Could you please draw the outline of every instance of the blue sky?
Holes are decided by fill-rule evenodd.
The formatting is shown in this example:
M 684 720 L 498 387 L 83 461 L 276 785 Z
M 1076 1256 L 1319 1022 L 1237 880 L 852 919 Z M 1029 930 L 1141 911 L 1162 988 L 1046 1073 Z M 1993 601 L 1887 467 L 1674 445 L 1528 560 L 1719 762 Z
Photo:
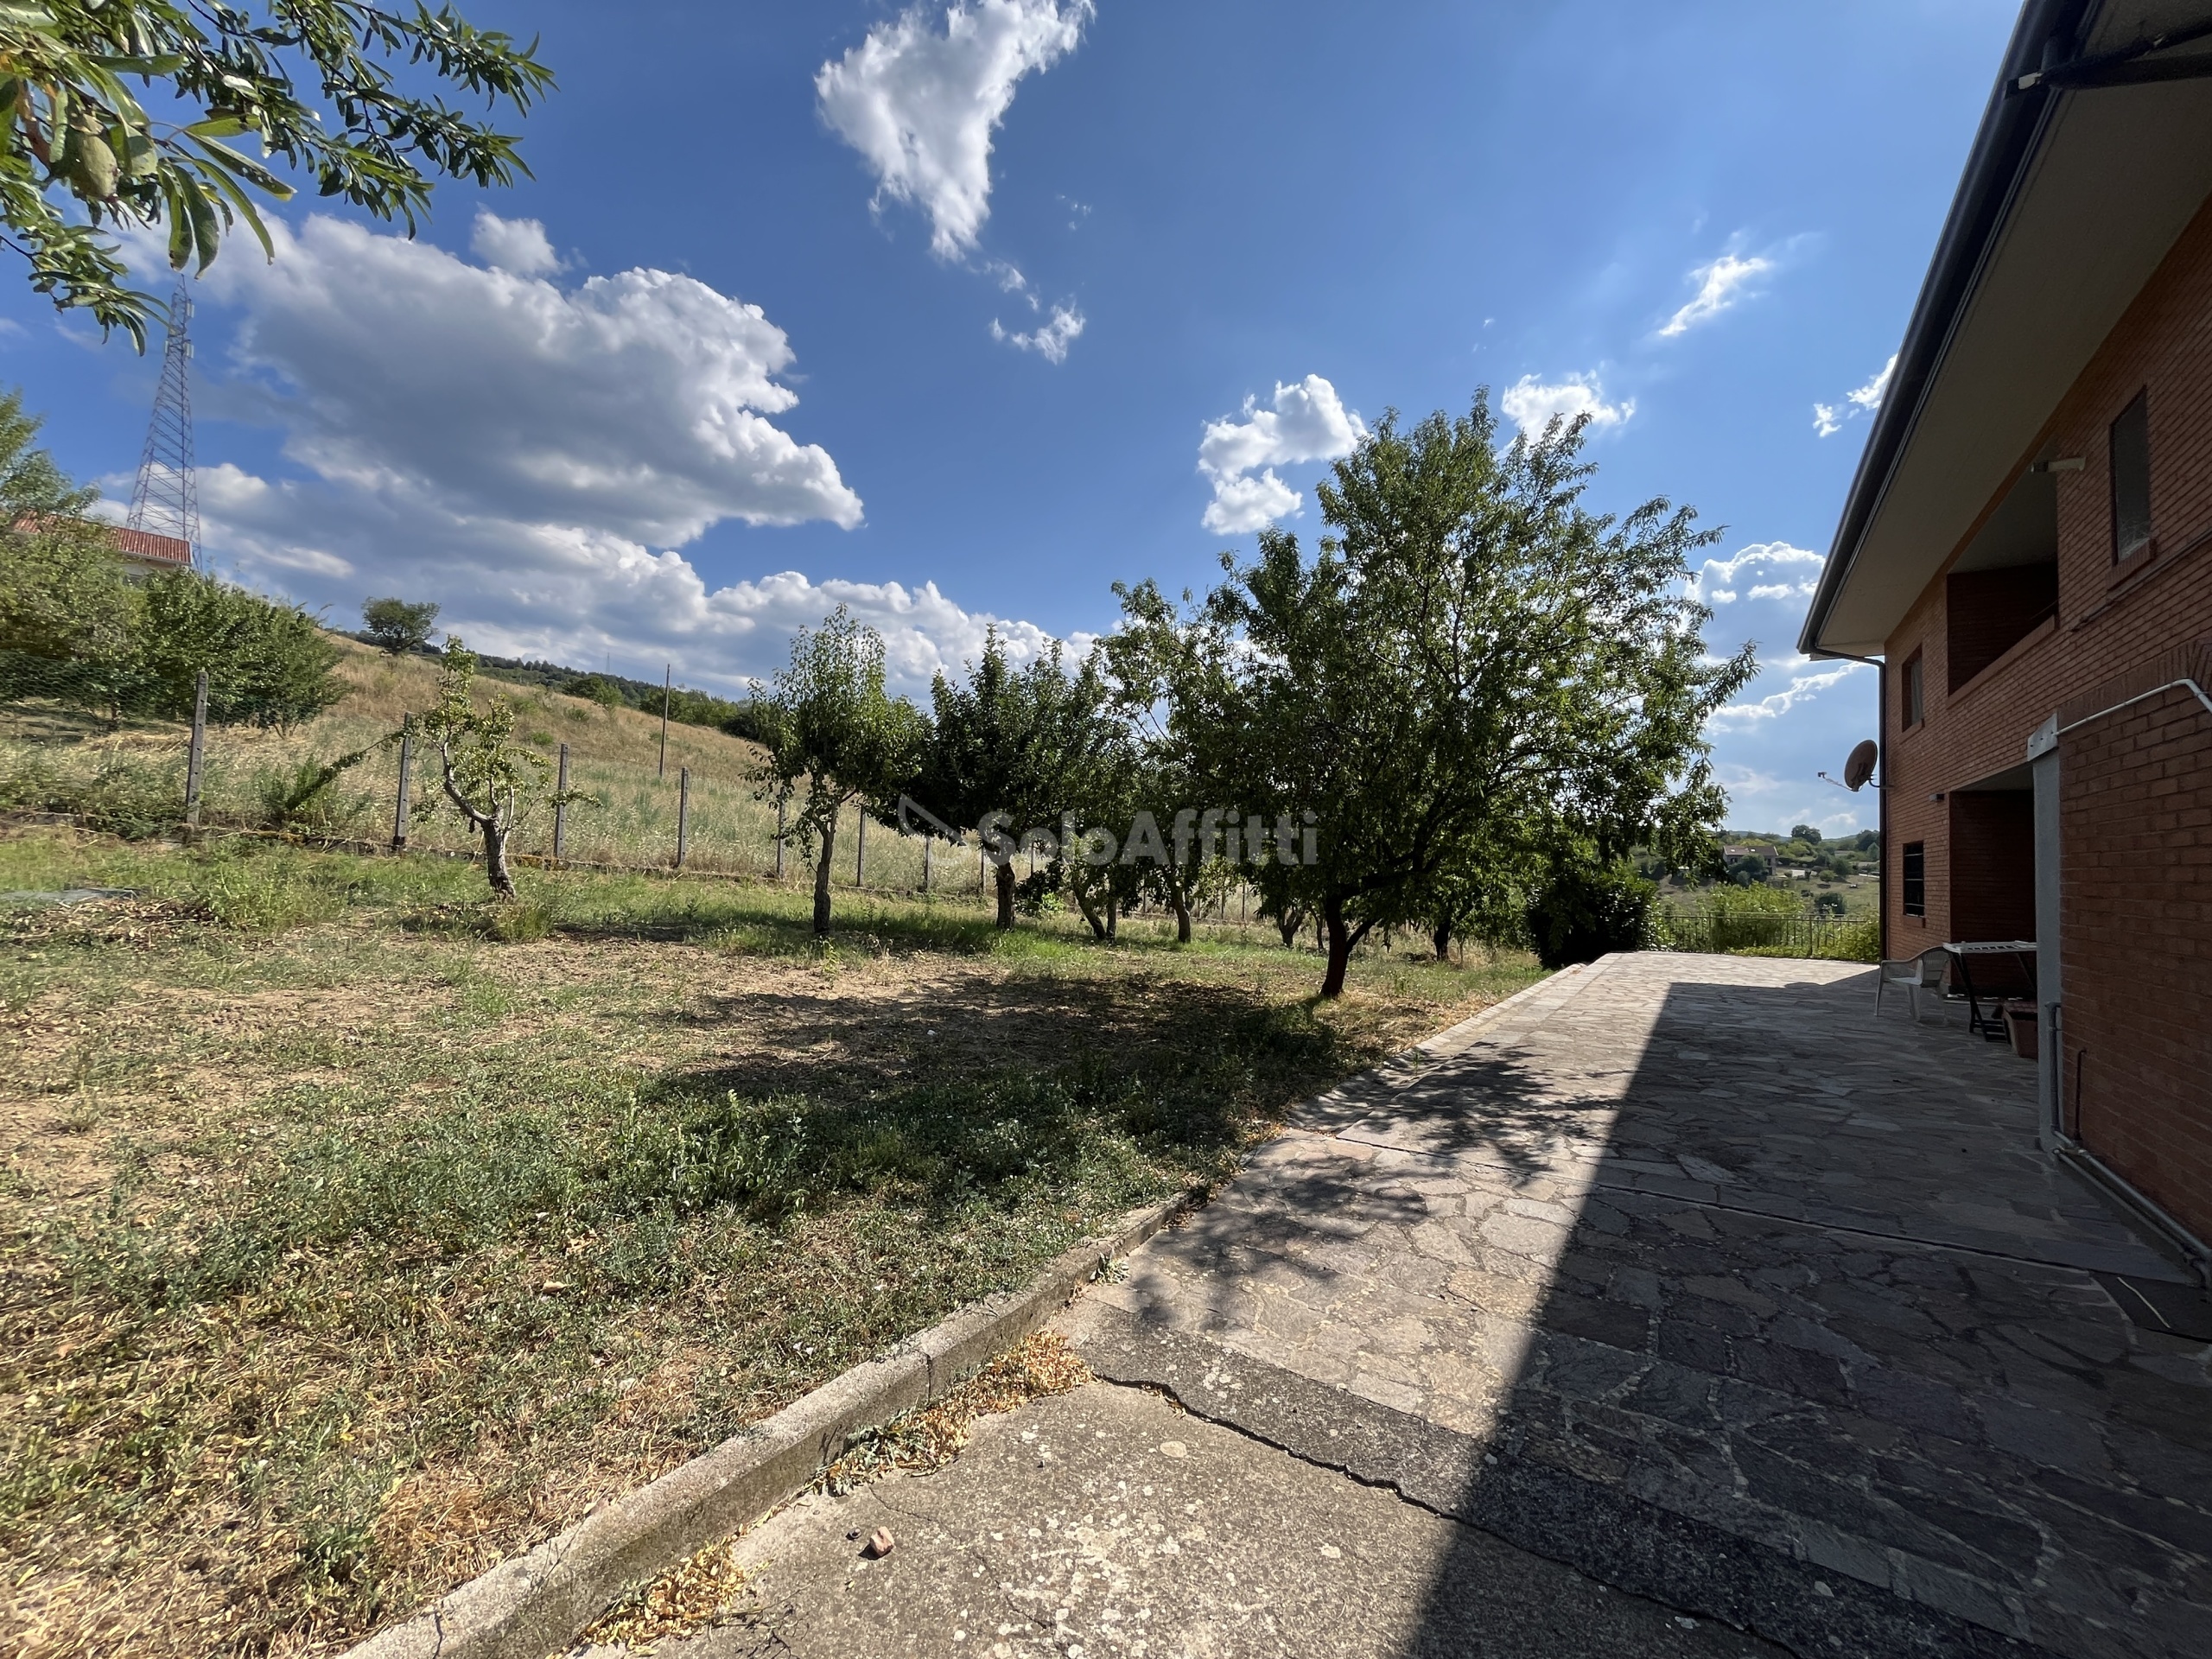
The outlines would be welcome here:
M 2014 14 L 1997 0 L 1861 0 L 1857 3 L 1326 4 L 1300 0 L 966 0 L 963 5 L 469 3 L 473 21 L 541 37 L 561 88 L 522 128 L 535 179 L 502 194 L 445 185 L 417 242 L 305 203 L 289 209 L 277 263 L 237 242 L 199 289 L 196 401 L 207 545 L 223 569 L 349 621 L 372 593 L 436 599 L 452 626 L 484 647 L 732 689 L 782 661 L 790 629 L 843 601 L 885 632 L 903 685 L 972 655 L 992 620 L 1023 645 L 1110 626 L 1116 579 L 1201 586 L 1271 513 L 1306 538 L 1319 533 L 1312 484 L 1365 421 L 1462 407 L 1484 385 L 1510 419 L 1592 410 L 1595 505 L 1617 511 L 1662 493 L 1727 530 L 1700 582 L 1716 649 L 1757 639 L 1766 671 L 1713 733 L 1738 828 L 1868 827 L 1875 806 L 1815 780 L 1873 726 L 1872 673 L 1795 659 L 1796 628 Z M 0 286 L 0 378 L 23 385 L 64 465 L 127 495 L 156 368 L 15 285 Z

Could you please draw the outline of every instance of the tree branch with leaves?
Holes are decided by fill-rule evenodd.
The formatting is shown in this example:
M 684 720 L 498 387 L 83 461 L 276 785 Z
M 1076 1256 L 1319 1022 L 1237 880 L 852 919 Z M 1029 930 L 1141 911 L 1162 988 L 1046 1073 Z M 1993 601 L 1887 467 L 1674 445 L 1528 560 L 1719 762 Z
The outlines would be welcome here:
M 62 308 L 84 308 L 105 331 L 120 328 L 142 349 L 159 303 L 127 285 L 129 271 L 112 230 L 166 227 L 170 266 L 206 270 L 229 231 L 241 225 L 274 254 L 258 203 L 292 199 L 283 172 L 308 176 L 317 192 L 415 230 L 438 175 L 505 187 L 525 173 L 514 137 L 456 109 L 442 97 L 401 90 L 402 71 L 523 114 L 553 86 L 552 72 L 504 33 L 476 29 L 449 6 L 400 11 L 356 0 L 270 0 L 251 7 L 188 0 L 0 0 L 0 239 L 29 261 L 31 285 Z M 198 119 L 160 119 L 139 100 L 151 92 L 157 109 L 176 105 Z M 257 139 L 258 158 L 232 144 Z

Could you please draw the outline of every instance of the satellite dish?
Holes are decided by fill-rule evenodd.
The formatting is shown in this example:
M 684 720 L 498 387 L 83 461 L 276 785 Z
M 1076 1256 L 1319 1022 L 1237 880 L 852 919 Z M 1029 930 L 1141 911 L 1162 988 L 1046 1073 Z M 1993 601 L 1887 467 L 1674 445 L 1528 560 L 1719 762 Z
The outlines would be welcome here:
M 1878 747 L 1874 740 L 1861 741 L 1851 752 L 1844 767 L 1844 783 L 1848 789 L 1856 791 L 1862 788 L 1872 776 L 1878 756 Z

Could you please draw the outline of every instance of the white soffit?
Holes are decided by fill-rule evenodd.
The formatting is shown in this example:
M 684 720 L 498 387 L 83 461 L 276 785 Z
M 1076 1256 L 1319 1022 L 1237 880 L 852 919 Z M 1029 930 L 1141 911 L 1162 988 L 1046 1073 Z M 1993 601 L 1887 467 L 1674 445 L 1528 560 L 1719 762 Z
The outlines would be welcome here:
M 2069 93 L 2062 99 L 1949 343 L 1819 638 L 1825 649 L 1875 654 L 1982 512 L 2012 480 L 2030 444 L 2212 190 L 2212 79 L 2104 88 Z

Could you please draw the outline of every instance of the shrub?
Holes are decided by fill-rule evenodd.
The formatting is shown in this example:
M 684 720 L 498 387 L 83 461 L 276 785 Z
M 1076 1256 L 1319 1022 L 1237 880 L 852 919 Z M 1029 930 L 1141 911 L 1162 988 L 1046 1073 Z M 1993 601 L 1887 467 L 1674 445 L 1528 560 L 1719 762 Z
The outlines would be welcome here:
M 0 807 L 19 810 L 64 813 L 79 817 L 87 826 L 136 840 L 170 830 L 181 816 L 183 803 L 182 759 L 102 751 L 88 757 L 89 744 L 73 752 L 44 745 L 0 745 Z
M 1694 906 L 1660 913 L 1662 939 L 1668 948 L 1686 951 L 1743 954 L 1871 962 L 1878 955 L 1879 918 L 1870 913 L 1851 919 L 1834 919 L 1817 913 L 1795 893 L 1774 888 L 1719 887 Z M 1840 904 L 1840 895 L 1822 895 Z
M 191 571 L 158 574 L 145 584 L 138 655 L 166 712 L 181 717 L 192 711 L 196 675 L 204 669 L 209 676 L 208 718 L 216 723 L 283 728 L 314 717 L 340 701 L 344 690 L 334 671 L 341 655 L 314 618 L 297 607 L 280 604 Z
M 1553 969 L 1595 959 L 1609 952 L 1649 949 L 1659 942 L 1655 910 L 1657 889 L 1623 860 L 1608 864 L 1575 859 L 1556 864 L 1548 881 L 1527 908 L 1527 922 L 1531 941 L 1545 968 Z
M 607 677 L 598 675 L 587 675 L 570 682 L 565 689 L 567 695 L 588 700 L 608 710 L 624 706 L 626 701 L 621 687 Z

